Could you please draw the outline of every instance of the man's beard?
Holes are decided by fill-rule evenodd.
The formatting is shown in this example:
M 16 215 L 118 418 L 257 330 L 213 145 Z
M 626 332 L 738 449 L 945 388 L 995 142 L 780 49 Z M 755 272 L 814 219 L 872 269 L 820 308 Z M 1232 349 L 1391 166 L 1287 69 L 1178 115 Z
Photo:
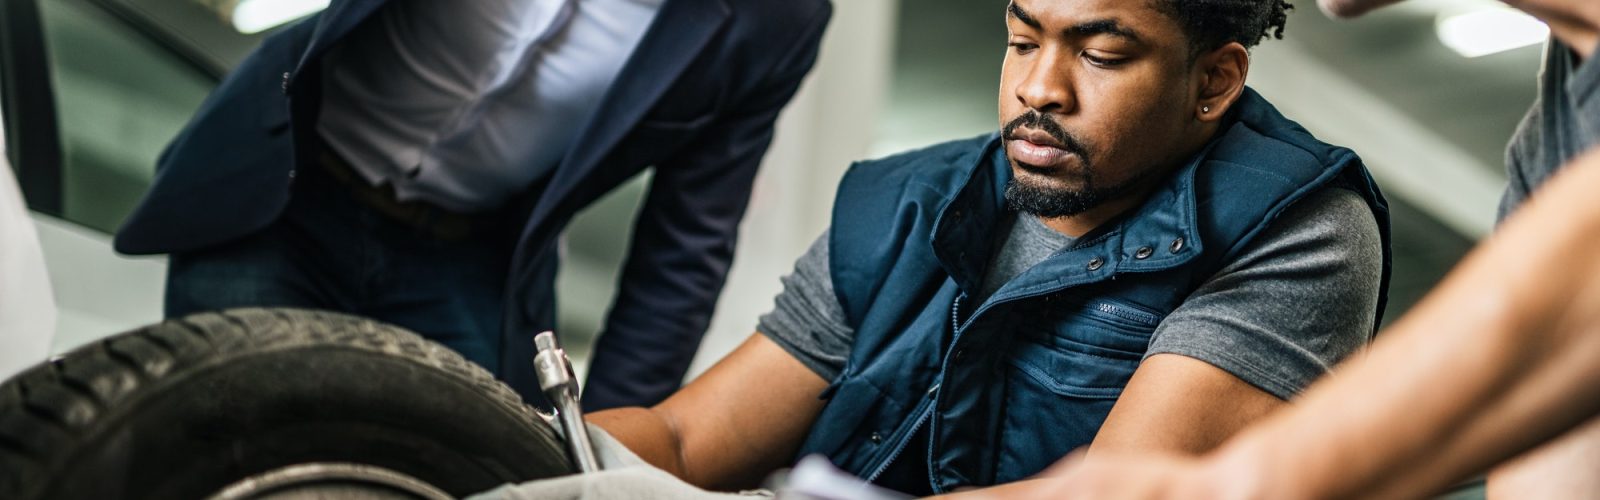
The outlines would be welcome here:
M 1061 144 L 1065 150 L 1077 157 L 1082 165 L 1081 172 L 1073 172 L 1081 176 L 1082 184 L 1080 188 L 1050 185 L 1046 182 L 1027 180 L 1014 175 L 1008 182 L 1004 193 L 1008 207 L 1012 210 L 1045 218 L 1057 218 L 1079 215 L 1123 194 L 1137 181 L 1139 176 L 1118 184 L 1109 186 L 1099 186 L 1085 145 L 1063 129 L 1056 123 L 1033 110 L 1029 110 L 1002 128 L 1002 138 L 1008 141 L 1014 139 L 1015 130 L 1024 125 L 1047 134 Z M 1034 170 L 1031 166 L 1011 160 L 1021 170 Z
M 1008 181 L 1004 195 L 1008 207 L 1012 210 L 1045 218 L 1055 218 L 1075 216 L 1098 206 L 1116 194 L 1120 189 L 1093 188 L 1087 184 L 1083 189 L 1049 186 L 1021 180 L 1014 177 Z

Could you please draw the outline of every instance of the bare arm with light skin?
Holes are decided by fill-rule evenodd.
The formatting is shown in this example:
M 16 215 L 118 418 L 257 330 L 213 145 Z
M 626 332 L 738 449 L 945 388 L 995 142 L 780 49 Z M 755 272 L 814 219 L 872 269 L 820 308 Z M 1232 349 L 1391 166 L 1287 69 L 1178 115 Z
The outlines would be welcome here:
M 1600 418 L 1596 418 L 1583 427 L 1494 469 L 1488 476 L 1486 496 L 1490 500 L 1537 498 L 1549 500 L 1586 499 L 1600 497 L 1600 474 L 1594 474 L 1600 467 Z M 1556 38 L 1575 50 L 1580 58 L 1585 60 L 1594 57 L 1592 51 L 1600 41 L 1600 1 L 1525 0 L 1511 4 L 1547 22 Z
M 1491 500 L 1522 498 L 1540 498 L 1553 500 L 1591 498 L 1600 495 L 1600 476 L 1593 473 L 1600 464 L 1600 419 L 1597 419 L 1557 440 L 1494 469 L 1488 476 L 1487 497 Z M 1591 52 L 1600 42 L 1600 2 L 1564 0 L 1520 0 L 1507 3 L 1541 19 L 1550 26 L 1553 36 L 1575 51 L 1582 60 L 1595 56 Z M 1391 2 L 1365 0 L 1322 0 L 1324 11 L 1348 17 L 1371 8 L 1361 3 L 1384 4 Z
M 1549 25 L 1552 35 L 1573 49 L 1582 57 L 1587 58 L 1600 42 L 1600 3 L 1592 0 L 1504 0 L 1506 4 L 1524 11 Z M 1404 0 L 1318 0 L 1319 7 L 1331 17 L 1354 18 L 1388 5 L 1399 3 Z
M 1593 194 L 1600 181 L 1600 152 L 1592 152 L 1576 160 L 1541 189 L 1427 299 L 1386 333 L 1366 360 L 1311 391 L 1298 407 L 1243 437 L 1219 456 L 1223 462 L 1255 460 L 1268 471 L 1285 471 L 1293 474 L 1263 474 L 1263 479 L 1295 478 L 1283 491 L 1326 492 L 1341 496 L 1416 497 L 1486 468 L 1576 426 L 1600 411 L 1600 400 L 1592 396 L 1600 377 L 1600 259 L 1589 258 L 1600 243 L 1600 198 Z M 1286 447 L 1285 439 L 1302 442 Z
M 1496 467 L 1488 477 L 1486 496 L 1489 500 L 1506 500 L 1530 498 L 1545 500 L 1574 500 L 1593 499 L 1600 495 L 1600 459 L 1600 416 L 1580 428 L 1562 436 L 1559 440 L 1545 445 L 1512 461 Z
M 731 490 L 756 486 L 771 471 L 788 465 L 824 404 L 818 397 L 828 383 L 764 335 L 754 334 L 732 353 L 668 399 L 652 408 L 624 408 L 592 413 L 587 420 L 603 428 L 646 461 L 698 487 L 713 490 Z
M 1249 499 L 1344 498 L 1417 498 L 1434 492 L 1574 428 L 1600 412 L 1600 398 L 1592 397 L 1600 381 L 1600 259 L 1590 258 L 1600 246 L 1600 198 L 1593 191 L 1600 183 L 1599 149 L 1576 159 L 1542 188 L 1416 308 L 1381 335 L 1367 356 L 1347 363 L 1295 403 L 1246 431 L 1201 461 L 1174 454 L 1094 456 L 1079 464 L 1064 464 L 1037 485 L 1036 493 L 1072 498 L 1121 499 L 1192 498 Z

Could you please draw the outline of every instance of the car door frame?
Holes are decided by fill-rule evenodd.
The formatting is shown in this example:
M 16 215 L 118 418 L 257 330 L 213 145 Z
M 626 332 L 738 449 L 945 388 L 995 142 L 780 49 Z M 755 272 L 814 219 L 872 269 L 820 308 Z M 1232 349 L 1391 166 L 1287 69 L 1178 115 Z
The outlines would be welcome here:
M 54 89 L 37 0 L 0 0 L 0 120 L 4 120 L 6 150 L 30 210 L 59 217 L 63 210 L 62 151 L 58 120 L 56 115 Z

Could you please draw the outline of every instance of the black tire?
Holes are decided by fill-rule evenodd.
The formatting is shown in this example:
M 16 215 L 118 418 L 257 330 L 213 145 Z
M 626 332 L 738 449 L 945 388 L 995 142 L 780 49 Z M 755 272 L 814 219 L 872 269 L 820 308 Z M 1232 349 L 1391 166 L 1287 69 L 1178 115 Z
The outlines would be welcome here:
M 449 349 L 392 326 L 346 315 L 299 310 L 243 309 L 187 317 L 116 335 L 35 367 L 0 385 L 0 499 L 98 498 L 153 499 L 205 498 L 245 478 L 297 464 L 339 463 L 378 467 L 412 477 L 456 497 L 511 483 L 571 473 L 561 440 L 513 391 Z

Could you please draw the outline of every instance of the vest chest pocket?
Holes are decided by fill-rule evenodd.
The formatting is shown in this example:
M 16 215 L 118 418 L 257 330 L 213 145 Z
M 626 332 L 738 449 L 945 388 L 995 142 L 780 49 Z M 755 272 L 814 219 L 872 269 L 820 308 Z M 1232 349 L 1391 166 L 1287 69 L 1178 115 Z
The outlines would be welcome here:
M 1108 302 L 1054 303 L 1051 311 L 1040 311 L 1017 327 L 1008 370 L 1003 427 L 996 483 L 1013 481 L 1035 474 L 1072 450 L 1090 443 L 1137 367 L 1160 315 L 1128 305 Z
M 1161 316 L 1136 306 L 1111 301 L 1091 301 L 1083 303 L 1069 303 L 1032 315 L 1037 319 L 1020 324 L 1011 362 L 1015 369 L 1028 377 L 1032 383 L 1059 395 L 1092 398 L 1113 398 L 1119 395 L 1139 363 L 1148 345 L 1149 338 Z

